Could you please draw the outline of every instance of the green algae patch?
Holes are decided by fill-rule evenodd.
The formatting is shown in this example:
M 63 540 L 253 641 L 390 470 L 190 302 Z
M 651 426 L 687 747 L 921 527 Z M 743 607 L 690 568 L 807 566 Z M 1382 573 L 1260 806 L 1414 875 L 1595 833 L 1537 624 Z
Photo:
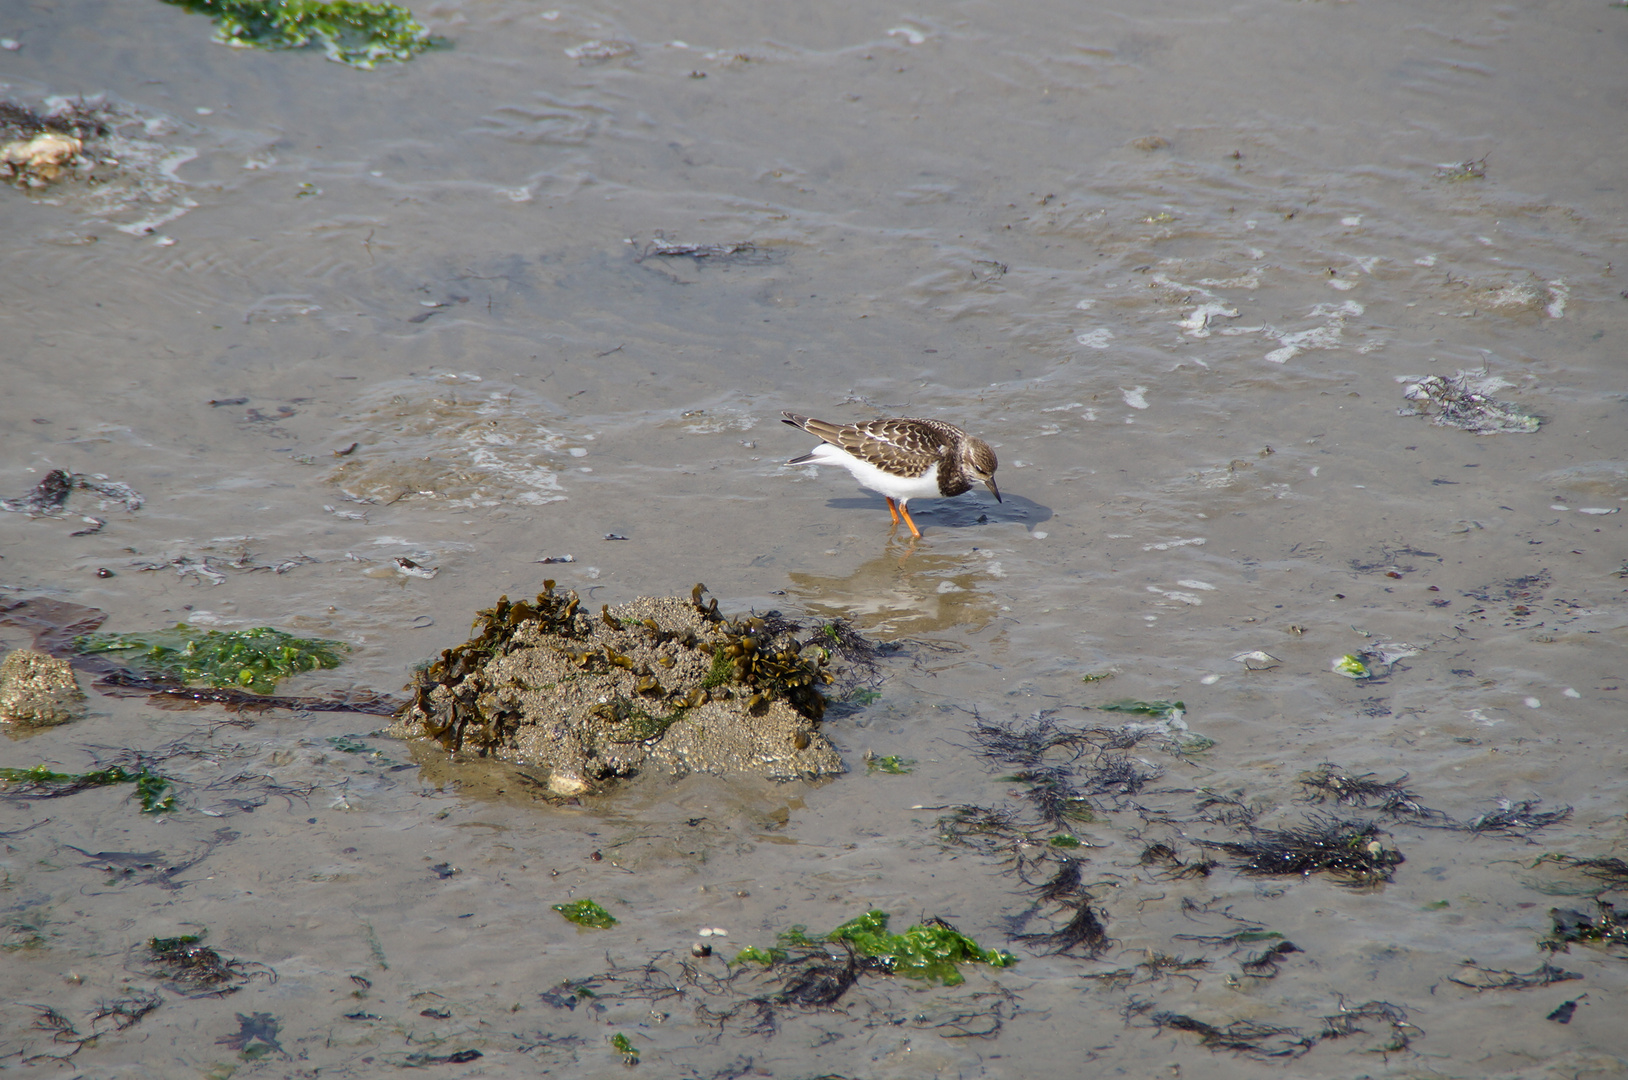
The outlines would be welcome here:
M 1230 936 L 1229 940 L 1242 944 L 1252 944 L 1271 941 L 1278 942 L 1285 939 L 1285 935 L 1281 932 L 1266 930 L 1246 930 Z
M 1101 711 L 1121 712 L 1154 717 L 1160 719 L 1169 719 L 1182 716 L 1185 711 L 1185 703 L 1180 701 L 1121 699 L 1096 706 Z
M 1359 656 L 1354 654 L 1346 654 L 1333 659 L 1331 663 L 1331 670 L 1346 677 L 1354 679 L 1363 679 L 1371 677 L 1372 673 Z
M 888 913 L 871 911 L 839 927 L 828 936 L 828 940 L 848 941 L 863 955 L 879 961 L 888 973 L 956 986 L 965 980 L 958 969 L 961 963 L 983 963 L 995 967 L 1005 967 L 1017 962 L 1012 954 L 997 950 L 986 950 L 942 920 L 912 926 L 902 934 L 888 933 Z
M 53 771 L 43 764 L 28 769 L 0 768 L 0 780 L 10 784 L 21 784 L 38 789 L 53 789 L 66 787 L 75 790 L 131 782 L 135 777 L 119 766 L 77 774 L 70 774 Z
M 43 764 L 28 769 L 0 768 L 0 782 L 5 785 L 5 794 L 28 798 L 50 798 L 61 797 L 92 788 L 132 783 L 144 813 L 162 813 L 174 808 L 175 801 L 171 792 L 172 782 L 167 778 L 144 769 L 131 771 L 119 766 L 77 774 L 56 772 Z
M 901 934 L 888 932 L 889 914 L 875 909 L 844 924 L 820 938 L 809 938 L 804 927 L 796 926 L 779 935 L 778 947 L 767 950 L 749 946 L 736 956 L 736 962 L 752 962 L 769 965 L 786 959 L 789 948 L 844 941 L 873 968 L 889 974 L 952 986 L 965 982 L 958 966 L 968 963 L 980 963 L 1002 968 L 1018 962 L 1012 954 L 999 950 L 987 950 L 940 918 L 912 926 Z
M 144 673 L 189 684 L 221 688 L 238 688 L 269 694 L 280 680 L 301 672 L 338 667 L 349 646 L 334 640 L 297 637 L 268 627 L 234 631 L 201 630 L 183 623 L 169 630 L 127 634 L 90 634 L 74 638 L 75 647 L 82 653 L 108 653 Z
M 610 1037 L 610 1043 L 613 1049 L 621 1055 L 624 1064 L 628 1066 L 634 1066 L 638 1064 L 640 1059 L 637 1049 L 627 1035 L 623 1033 L 616 1033 Z
M 318 45 L 331 60 L 370 70 L 380 60 L 406 61 L 434 45 L 430 34 L 407 9 L 391 3 L 368 0 L 163 0 L 190 12 L 211 16 L 216 26 L 216 40 L 231 46 L 273 49 L 295 49 Z
M 916 759 L 902 757 L 897 755 L 871 756 L 867 761 L 867 771 L 871 773 L 881 772 L 886 774 L 901 775 L 913 772 L 913 767 L 917 764 Z
M 711 667 L 701 681 L 700 685 L 702 689 L 709 690 L 722 686 L 729 682 L 732 678 L 734 669 L 732 659 L 728 656 L 723 648 L 720 647 L 714 650 Z
M 560 904 L 552 905 L 552 909 L 558 912 L 569 921 L 578 925 L 596 929 L 607 929 L 618 924 L 618 920 L 605 909 L 590 899 L 582 899 L 569 904 Z
M 144 813 L 158 813 L 168 811 L 174 807 L 176 801 L 170 792 L 171 782 L 166 778 L 150 772 L 142 771 L 134 779 L 136 795 Z

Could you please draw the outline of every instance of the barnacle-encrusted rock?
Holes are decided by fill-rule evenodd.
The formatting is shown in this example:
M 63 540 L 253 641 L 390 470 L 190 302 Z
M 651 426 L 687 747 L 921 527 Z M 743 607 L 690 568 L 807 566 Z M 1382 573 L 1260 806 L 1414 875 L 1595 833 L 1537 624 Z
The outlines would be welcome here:
M 731 620 L 718 614 L 716 599 L 704 605 L 698 585 L 690 598 L 646 598 L 595 613 L 584 611 L 575 593 L 558 594 L 550 580 L 535 601 L 501 601 L 477 615 L 483 622 L 470 641 L 449 650 L 416 677 L 392 732 L 403 737 L 437 739 L 446 749 L 546 768 L 554 794 L 576 795 L 600 781 L 653 768 L 667 772 L 747 773 L 782 779 L 830 775 L 845 771 L 838 754 L 817 729 L 826 704 L 819 688 L 830 681 L 827 649 L 797 639 L 798 625 L 775 614 Z
M 0 664 L 0 722 L 37 726 L 55 725 L 76 719 L 84 714 L 84 696 L 69 662 L 32 649 L 17 649 L 8 654 Z

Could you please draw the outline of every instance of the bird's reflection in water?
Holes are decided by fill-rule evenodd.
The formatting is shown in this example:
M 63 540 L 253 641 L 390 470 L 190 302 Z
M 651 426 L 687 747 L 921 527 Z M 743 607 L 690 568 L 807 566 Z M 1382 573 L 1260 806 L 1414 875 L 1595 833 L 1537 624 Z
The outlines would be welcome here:
M 997 602 L 980 585 L 990 577 L 981 560 L 969 561 L 965 555 L 930 553 L 907 542 L 891 544 L 885 553 L 864 563 L 844 578 L 801 572 L 790 573 L 787 592 L 813 614 L 849 619 L 862 633 L 884 639 L 956 628 L 976 631 L 987 625 L 998 612 Z

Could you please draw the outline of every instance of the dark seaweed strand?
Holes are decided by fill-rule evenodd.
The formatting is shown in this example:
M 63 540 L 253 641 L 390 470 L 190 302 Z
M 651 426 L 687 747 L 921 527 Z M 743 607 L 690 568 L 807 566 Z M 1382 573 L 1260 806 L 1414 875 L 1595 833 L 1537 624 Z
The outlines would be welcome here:
M 1073 916 L 1067 924 L 1053 932 L 1017 935 L 1017 940 L 1046 950 L 1049 955 L 1072 955 L 1075 948 L 1083 950 L 1085 956 L 1093 958 L 1101 955 L 1111 943 L 1101 919 L 1091 906 L 1088 896 L 1078 902 Z
M 1405 860 L 1399 852 L 1383 847 L 1376 838 L 1382 833 L 1377 826 L 1371 823 L 1326 817 L 1310 819 L 1303 827 L 1280 830 L 1254 830 L 1249 842 L 1194 841 L 1202 846 L 1224 851 L 1236 858 L 1234 869 L 1251 876 L 1305 875 L 1326 871 L 1345 884 L 1355 887 L 1391 881 L 1392 869 Z

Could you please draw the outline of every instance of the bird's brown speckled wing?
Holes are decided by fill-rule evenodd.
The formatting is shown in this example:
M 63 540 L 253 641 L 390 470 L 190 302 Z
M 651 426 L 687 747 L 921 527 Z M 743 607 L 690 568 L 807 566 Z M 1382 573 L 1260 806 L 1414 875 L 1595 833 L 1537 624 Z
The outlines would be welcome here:
M 841 428 L 836 444 L 856 457 L 878 467 L 901 475 L 918 476 L 937 465 L 939 459 L 962 437 L 960 430 L 944 422 L 909 418 L 897 418 L 870 421 Z
M 943 421 L 909 418 L 882 419 L 842 426 L 787 412 L 785 420 L 872 465 L 903 476 L 918 476 L 935 466 L 941 457 L 965 435 L 960 429 Z

